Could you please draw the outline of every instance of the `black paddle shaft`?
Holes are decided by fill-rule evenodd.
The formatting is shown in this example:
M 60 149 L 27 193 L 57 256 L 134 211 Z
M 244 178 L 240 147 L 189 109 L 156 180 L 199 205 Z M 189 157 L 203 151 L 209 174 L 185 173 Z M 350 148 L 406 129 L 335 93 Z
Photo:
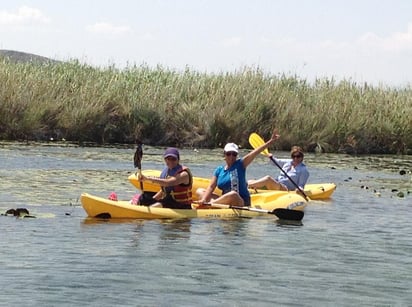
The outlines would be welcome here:
M 137 146 L 134 156 L 134 165 L 135 169 L 137 167 L 140 171 L 141 167 L 141 161 L 143 156 L 142 143 L 141 144 L 140 140 L 136 140 Z
M 134 156 L 134 166 L 136 169 L 136 166 L 141 174 L 141 163 L 143 155 L 142 142 L 138 139 L 136 139 L 137 148 L 136 149 Z M 140 187 L 143 194 L 143 183 L 144 182 L 140 181 Z
M 282 208 L 277 208 L 271 211 L 269 210 L 262 209 L 251 207 L 244 206 L 244 207 L 239 206 L 235 206 L 229 205 L 229 208 L 233 209 L 242 210 L 246 210 L 250 211 L 263 213 L 272 214 L 276 216 L 280 219 L 283 220 L 287 220 L 300 221 L 302 220 L 304 216 L 304 212 L 290 209 Z

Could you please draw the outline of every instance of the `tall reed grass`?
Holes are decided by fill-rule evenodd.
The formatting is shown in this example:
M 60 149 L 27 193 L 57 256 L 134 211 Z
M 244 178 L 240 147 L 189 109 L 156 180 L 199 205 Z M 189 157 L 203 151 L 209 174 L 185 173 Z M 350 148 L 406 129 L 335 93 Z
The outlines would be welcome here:
M 265 137 L 269 137 L 273 128 L 278 127 L 281 136 L 276 149 L 288 150 L 292 144 L 299 144 L 309 151 L 364 153 L 391 153 L 412 154 L 412 89 L 408 87 L 403 88 L 377 87 L 345 80 L 338 82 L 333 79 L 319 79 L 311 83 L 296 76 L 266 74 L 258 68 L 244 68 L 234 73 L 207 74 L 189 70 L 179 72 L 161 67 L 131 66 L 121 70 L 114 67 L 94 68 L 80 63 L 76 60 L 64 63 L 15 63 L 0 58 L 0 138 L 11 140 L 31 140 L 64 139 L 77 142 L 116 143 L 133 143 L 137 137 L 147 144 L 201 147 L 220 147 L 230 140 L 248 148 L 248 135 L 255 131 Z

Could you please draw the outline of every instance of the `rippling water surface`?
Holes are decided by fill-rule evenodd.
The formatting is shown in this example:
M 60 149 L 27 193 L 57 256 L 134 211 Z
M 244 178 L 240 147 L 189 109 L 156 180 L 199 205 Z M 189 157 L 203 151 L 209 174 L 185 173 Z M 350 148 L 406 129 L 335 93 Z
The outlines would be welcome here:
M 4 213 L 8 208 L 25 207 L 37 218 L 31 219 L 18 219 L 8 216 L 0 216 L 1 241 L 0 254 L 0 306 L 170 306 L 274 306 L 411 306 L 412 296 L 412 212 L 412 157 L 388 156 L 351 157 L 344 155 L 307 155 L 305 160 L 311 171 L 310 183 L 333 182 L 338 186 L 331 200 L 311 202 L 308 206 L 301 226 L 279 224 L 270 216 L 263 218 L 223 220 L 201 219 L 169 221 L 154 220 L 102 221 L 87 218 L 78 201 L 80 193 L 87 192 L 105 197 L 115 190 L 120 198 L 130 199 L 136 191 L 126 180 L 133 170 L 133 149 L 117 148 L 86 148 L 33 144 L 1 143 L 0 148 L 0 212 Z M 182 159 L 197 176 L 210 177 L 213 169 L 222 162 L 221 152 L 217 150 L 182 150 Z M 142 164 L 143 169 L 162 169 L 162 149 L 146 147 Z M 277 174 L 277 170 L 268 165 L 262 156 L 248 168 L 248 178 L 255 178 L 268 173 Z M 276 153 L 284 157 L 288 153 Z

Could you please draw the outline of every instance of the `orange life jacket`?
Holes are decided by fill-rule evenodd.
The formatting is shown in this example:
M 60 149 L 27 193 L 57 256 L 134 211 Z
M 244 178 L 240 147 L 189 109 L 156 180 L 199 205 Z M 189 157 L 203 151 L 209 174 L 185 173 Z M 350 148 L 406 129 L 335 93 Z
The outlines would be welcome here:
M 180 184 L 172 187 L 162 188 L 163 192 L 167 195 L 170 195 L 175 201 L 180 203 L 183 204 L 191 204 L 192 202 L 192 191 L 193 177 L 188 167 L 182 166 L 180 169 L 175 172 L 172 176 L 174 176 L 180 173 L 185 171 L 188 173 L 189 177 L 189 183 L 187 184 Z M 169 177 L 169 173 L 166 177 L 166 178 Z

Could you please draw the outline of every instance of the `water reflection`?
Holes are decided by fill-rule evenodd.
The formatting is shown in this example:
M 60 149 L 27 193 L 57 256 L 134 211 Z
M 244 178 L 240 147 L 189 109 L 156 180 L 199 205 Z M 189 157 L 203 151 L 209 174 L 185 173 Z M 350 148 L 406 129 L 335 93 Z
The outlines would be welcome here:
M 95 218 L 87 217 L 82 221 L 82 225 L 92 225 L 111 224 L 134 224 L 140 220 L 132 219 L 128 219 L 124 218 L 120 219 L 102 218 Z
M 230 220 L 220 219 L 214 226 L 214 232 L 222 234 L 228 236 L 228 238 L 233 237 L 242 237 L 248 234 L 248 227 L 250 218 L 244 217 L 239 217 Z
M 276 220 L 277 225 L 281 227 L 290 227 L 303 226 L 303 225 L 302 221 L 285 220 Z
M 166 246 L 168 241 L 178 241 L 182 239 L 189 239 L 190 237 L 191 224 L 191 220 L 187 219 L 178 219 L 176 220 L 163 220 L 159 221 L 159 231 L 160 229 L 159 237 L 160 241 L 165 241 Z

